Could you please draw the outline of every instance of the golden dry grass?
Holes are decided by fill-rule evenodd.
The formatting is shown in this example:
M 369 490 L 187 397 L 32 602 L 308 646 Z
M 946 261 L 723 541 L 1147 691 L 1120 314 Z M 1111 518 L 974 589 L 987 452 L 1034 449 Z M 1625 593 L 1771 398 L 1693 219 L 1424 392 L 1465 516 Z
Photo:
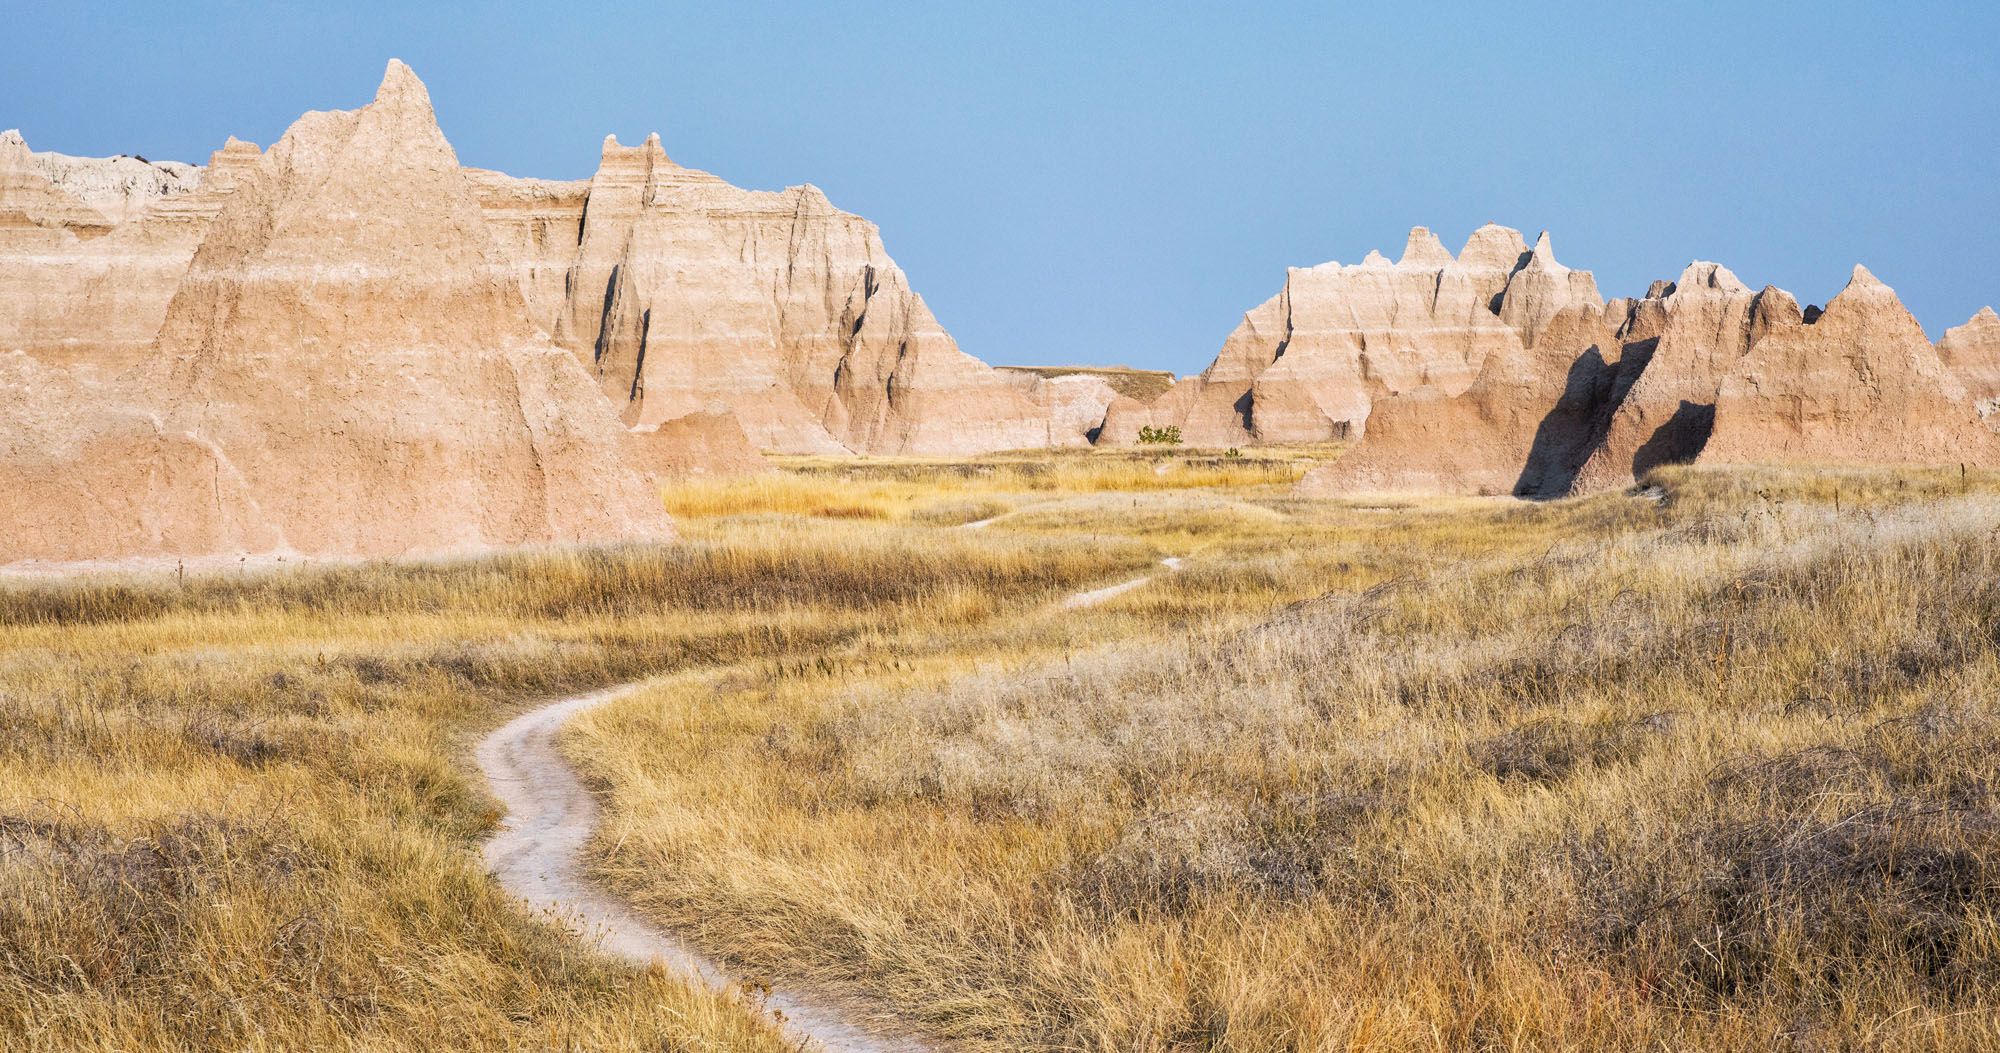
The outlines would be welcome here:
M 1235 458 L 1213 451 L 1149 450 L 1037 451 L 1031 454 L 996 455 L 973 459 L 772 457 L 782 473 L 671 484 L 664 492 L 668 509 L 676 516 L 697 521 L 727 516 L 772 514 L 834 519 L 951 523 L 979 520 L 1061 494 L 1169 491 L 1262 490 L 1291 484 L 1316 462 L 1338 453 L 1338 445 L 1239 451 Z
M 948 461 L 797 461 L 763 482 L 697 484 L 669 494 L 689 541 L 679 546 L 247 575 L 0 585 L 0 1035 L 38 1049 L 778 1049 L 744 1003 L 607 965 L 509 903 L 480 871 L 475 846 L 496 819 L 461 758 L 473 737 L 534 700 L 670 671 L 663 686 L 579 719 L 564 746 L 605 797 L 598 875 L 753 980 L 829 988 L 891 1006 L 916 1025 L 973 1050 L 1986 1049 L 2000 1042 L 2000 805 L 1994 688 L 2000 668 L 2000 477 L 1952 472 L 1664 470 L 1650 493 L 1563 501 L 1300 501 L 1286 484 L 1324 450 L 1248 451 L 1240 458 L 1132 452 Z M 1060 596 L 1142 574 L 1165 554 L 1188 565 L 1097 609 L 1061 610 Z
M 1152 558 L 1132 543 L 1083 544 L 938 533 L 878 537 L 778 523 L 745 526 L 732 541 L 625 550 L 539 553 L 451 564 L 374 566 L 225 576 L 8 584 L 0 595 L 0 1049 L 48 1050 L 557 1049 L 655 1050 L 780 1049 L 784 1044 L 744 1002 L 599 961 L 561 931 L 528 917 L 485 876 L 474 848 L 498 817 L 462 761 L 471 737 L 528 702 L 671 669 L 766 662 L 812 669 L 814 654 L 898 625 L 953 626 L 1025 597 L 1048 599 Z
M 601 877 L 756 975 L 848 989 L 885 1002 L 963 1048 L 1003 1050 L 1990 1049 L 2000 1042 L 2000 716 L 2000 499 L 1990 475 L 1682 469 L 1661 473 L 1655 492 L 1537 505 L 1492 501 L 1420 502 L 1389 510 L 1252 493 L 1078 496 L 1003 520 L 990 531 L 1128 537 L 1195 555 L 1189 569 L 1094 611 L 1011 610 L 963 627 L 876 635 L 824 653 L 816 670 L 745 667 L 692 677 L 580 720 L 567 748 L 606 787 L 611 813 L 598 850 Z

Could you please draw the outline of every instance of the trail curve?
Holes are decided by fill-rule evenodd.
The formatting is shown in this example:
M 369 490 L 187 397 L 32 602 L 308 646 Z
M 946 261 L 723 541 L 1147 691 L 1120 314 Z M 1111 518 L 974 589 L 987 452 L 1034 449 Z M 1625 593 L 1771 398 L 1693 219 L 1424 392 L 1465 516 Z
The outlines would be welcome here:
M 721 966 L 638 914 L 623 899 L 595 887 L 584 870 L 585 848 L 598 827 L 598 802 L 558 750 L 557 740 L 563 726 L 575 716 L 652 686 L 654 681 L 639 681 L 562 699 L 525 712 L 488 735 L 475 748 L 473 759 L 507 812 L 500 828 L 483 846 L 484 861 L 502 887 L 536 909 L 562 919 L 605 954 L 641 967 L 658 963 L 685 973 L 712 989 L 727 990 L 733 981 Z M 760 1000 L 793 1042 L 828 1053 L 937 1053 L 938 1047 L 861 1025 L 833 1004 L 794 990 L 772 990 Z M 1155 574 L 1076 594 L 1060 602 L 1065 610 L 1097 605 L 1140 587 L 1154 579 Z M 1161 560 L 1169 572 L 1181 568 L 1180 558 Z

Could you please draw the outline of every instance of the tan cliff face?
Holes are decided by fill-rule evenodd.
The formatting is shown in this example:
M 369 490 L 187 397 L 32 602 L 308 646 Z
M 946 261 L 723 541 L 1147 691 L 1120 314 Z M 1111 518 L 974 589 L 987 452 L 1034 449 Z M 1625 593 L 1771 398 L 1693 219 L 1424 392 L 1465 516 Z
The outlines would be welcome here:
M 1516 230 L 1490 225 L 1477 231 L 1455 258 L 1427 228 L 1414 228 L 1398 262 L 1373 252 L 1358 265 L 1328 264 L 1290 271 L 1280 294 L 1247 314 L 1210 368 L 1147 405 L 1127 399 L 1113 405 L 1104 430 L 1107 442 L 1131 442 L 1141 424 L 1179 426 L 1188 443 L 1213 447 L 1259 442 L 1306 442 L 1365 436 L 1372 407 L 1380 400 L 1400 396 L 1456 396 L 1468 390 L 1491 355 L 1518 353 L 1561 312 L 1572 305 L 1602 306 L 1591 276 L 1557 264 L 1546 236 L 1531 250 Z
M 1984 307 L 1964 325 L 1947 330 L 1937 346 L 1941 360 L 1963 386 L 1979 414 L 1990 422 L 2000 424 L 2000 316 L 1990 307 Z
M 1697 260 L 1656 298 L 1661 325 L 1650 347 L 1635 347 L 1636 380 L 1612 411 L 1603 436 L 1597 440 L 1576 481 L 1575 490 L 1588 491 L 1629 486 L 1655 466 L 1690 461 L 1702 450 L 1713 424 L 1715 399 L 1722 380 L 1755 342 L 1774 329 L 1800 324 L 1801 313 L 1795 298 L 1775 288 L 1754 292 L 1724 266 Z
M 115 498 L 144 510 L 152 525 L 138 535 L 116 522 L 86 527 L 87 543 L 62 542 L 61 531 L 97 521 L 86 510 L 57 500 L 15 509 L 0 560 L 103 557 L 261 552 L 377 556 L 462 552 L 529 543 L 662 539 L 672 535 L 666 516 L 629 458 L 628 439 L 574 357 L 555 347 L 530 319 L 514 269 L 492 244 L 473 190 L 435 122 L 426 90 L 405 65 L 392 62 L 374 101 L 360 110 L 308 113 L 242 177 L 202 236 L 147 360 L 105 391 L 130 404 L 153 428 L 120 427 L 114 444 L 96 438 L 107 426 L 93 414 L 72 417 L 66 434 L 28 443 L 61 452 L 84 473 L 108 473 Z M 32 408 L 0 417 L 0 442 L 18 449 L 24 435 L 65 423 Z M 120 448 L 140 449 L 162 467 L 140 478 L 100 462 Z
M 1718 264 L 1699 262 L 1638 298 L 1602 301 L 1592 275 L 1557 263 L 1550 241 L 1488 224 L 1454 256 L 1425 228 L 1413 229 L 1401 257 L 1290 270 L 1278 294 L 1248 313 L 1201 376 L 1118 390 L 1110 371 L 996 370 L 961 352 L 886 252 L 877 229 L 808 186 L 753 192 L 669 160 L 656 137 L 630 148 L 608 138 L 592 180 L 535 180 L 461 167 L 434 121 L 424 87 L 398 62 L 366 109 L 305 115 L 268 154 L 233 138 L 205 167 L 36 153 L 14 132 L 0 141 L 0 483 L 53 498 L 8 508 L 0 560 L 259 550 L 368 555 L 468 550 L 527 542 L 662 537 L 670 531 L 642 477 L 756 469 L 760 451 L 946 455 L 1134 441 L 1141 425 L 1177 426 L 1193 446 L 1351 439 L 1354 448 L 1307 479 L 1316 493 L 1385 489 L 1548 496 L 1632 485 L 1654 466 L 1696 460 L 1996 461 L 1988 442 L 2000 417 L 2000 316 L 1986 310 L 1932 347 L 1892 293 L 1865 272 L 1820 316 L 1775 287 L 1756 291 Z
M 1344 458 L 1307 474 L 1302 490 L 1322 494 L 1386 491 L 1550 495 L 1630 486 L 1658 465 L 1693 462 L 1936 464 L 2000 464 L 2000 441 L 1975 415 L 1976 400 L 1961 379 L 1989 377 L 2000 319 L 1961 326 L 1934 349 L 1891 290 L 1863 269 L 1824 312 L 1802 312 L 1792 295 L 1771 287 L 1755 292 L 1720 265 L 1697 261 L 1675 283 L 1659 282 L 1640 300 L 1614 301 L 1598 316 L 1572 306 L 1545 324 L 1530 348 L 1493 355 L 1474 384 L 1458 397 L 1429 392 L 1377 401 L 1368 435 Z
M 482 193 L 490 222 L 508 227 L 502 242 L 519 261 L 530 300 L 556 340 L 586 363 L 625 421 L 643 428 L 721 404 L 761 448 L 796 453 L 965 454 L 1081 441 L 1086 428 L 1053 426 L 1048 408 L 1061 396 L 1017 383 L 960 351 L 885 251 L 874 225 L 834 207 L 811 185 L 775 192 L 747 191 L 669 160 L 655 135 L 634 148 L 606 139 L 599 170 L 581 193 L 491 180 Z M 565 250 L 552 235 L 565 227 L 563 200 L 577 202 L 575 242 Z
M 71 562 L 138 556 L 188 556 L 270 550 L 278 543 L 274 532 L 259 522 L 257 508 L 239 474 L 207 439 L 169 428 L 145 392 L 87 380 L 74 371 L 49 365 L 20 352 L 0 352 L 0 495 L 0 564 L 27 560 Z
M 2000 464 L 2000 437 L 1976 419 L 1964 386 L 1946 366 L 1920 326 L 1889 287 L 1858 265 L 1848 285 L 1813 322 L 1782 326 L 1759 339 L 1724 378 L 1716 399 L 1714 431 L 1698 458 L 1706 463 Z
M 775 193 L 748 191 L 670 161 L 654 136 L 635 148 L 607 139 L 598 173 L 588 182 L 523 179 L 479 169 L 462 170 L 494 248 L 516 281 L 533 322 L 582 361 L 625 423 L 646 428 L 720 403 L 760 447 L 786 452 L 952 454 L 1087 443 L 1103 420 L 1103 406 L 1087 411 L 1082 386 L 1005 377 L 960 350 L 884 250 L 874 225 L 834 207 L 811 185 Z M 243 165 L 256 163 L 255 148 L 232 141 L 205 170 L 180 165 L 154 187 L 129 169 L 158 170 L 134 159 L 63 159 L 77 196 L 52 181 L 53 158 L 0 142 L 0 292 L 0 349 L 22 349 L 44 360 L 115 373 L 144 362 L 193 253 Z M 91 206 L 116 200 L 115 217 Z
M 255 146 L 232 139 L 204 168 L 128 158 L 85 159 L 35 153 L 14 133 L 0 134 L 0 351 L 23 351 L 47 362 L 80 367 L 106 377 L 144 361 L 165 316 L 166 307 L 206 230 L 244 171 L 254 167 L 260 154 Z
M 1471 386 L 1454 396 L 1432 388 L 1377 400 L 1367 434 L 1357 447 L 1329 465 L 1314 469 L 1301 482 L 1301 491 L 1321 495 L 1394 491 L 1541 496 L 1565 492 L 1590 447 L 1605 402 L 1613 396 L 1624 361 L 1632 305 L 1622 301 L 1603 306 L 1572 302 L 1554 316 L 1537 322 L 1533 346 L 1510 345 L 1489 356 Z
M 715 479 L 759 474 L 775 470 L 745 433 L 735 415 L 719 407 L 668 420 L 654 427 L 632 431 L 631 440 L 637 462 L 643 471 L 666 486 L 688 479 Z

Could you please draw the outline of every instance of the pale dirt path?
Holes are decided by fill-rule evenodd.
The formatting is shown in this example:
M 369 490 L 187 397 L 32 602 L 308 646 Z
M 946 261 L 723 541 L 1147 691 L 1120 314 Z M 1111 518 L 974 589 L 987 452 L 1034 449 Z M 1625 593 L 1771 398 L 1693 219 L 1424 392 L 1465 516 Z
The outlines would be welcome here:
M 1141 587 L 1153 580 L 1156 575 L 1148 575 L 1095 590 L 1074 594 L 1066 598 L 1061 605 L 1064 609 L 1074 609 L 1098 605 Z M 1180 557 L 1166 557 L 1160 564 L 1171 571 L 1179 571 L 1183 562 Z
M 557 738 L 563 725 L 575 715 L 651 686 L 642 682 L 563 699 L 523 714 L 483 739 L 473 754 L 493 793 L 508 809 L 501 828 L 483 847 L 485 862 L 503 887 L 537 909 L 562 919 L 608 955 L 645 968 L 657 962 L 686 973 L 712 989 L 727 990 L 732 984 L 726 971 L 673 936 L 637 915 L 623 900 L 599 890 L 583 871 L 584 850 L 598 823 L 597 801 L 557 750 Z M 801 1047 L 839 1053 L 925 1053 L 931 1048 L 912 1040 L 884 1035 L 856 1025 L 837 1009 L 794 991 L 772 990 L 760 1003 L 780 1019 L 783 1032 Z
M 598 803 L 560 753 L 556 741 L 563 726 L 574 716 L 652 686 L 649 680 L 558 700 L 527 712 L 488 735 L 476 747 L 473 759 L 508 812 L 498 832 L 483 846 L 484 861 L 503 887 L 532 906 L 573 926 L 604 953 L 642 967 L 658 963 L 685 972 L 716 991 L 731 987 L 729 974 L 678 939 L 636 914 L 626 902 L 595 887 L 583 870 L 584 851 L 598 824 Z M 778 1017 L 788 1038 L 804 1047 L 836 1053 L 926 1053 L 935 1048 L 906 1037 L 890 1036 L 857 1024 L 833 1005 L 796 991 L 772 990 L 761 1002 Z M 1063 609 L 1093 607 L 1153 581 L 1151 575 L 1073 595 L 1060 602 Z M 1170 572 L 1181 568 L 1180 558 L 1161 560 Z

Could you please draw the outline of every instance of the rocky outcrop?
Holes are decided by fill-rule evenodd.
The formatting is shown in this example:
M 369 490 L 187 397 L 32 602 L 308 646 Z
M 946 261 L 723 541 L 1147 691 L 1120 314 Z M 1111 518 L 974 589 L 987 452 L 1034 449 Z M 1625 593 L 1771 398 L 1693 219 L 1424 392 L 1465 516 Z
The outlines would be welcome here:
M 1021 374 L 1050 379 L 1073 377 L 1095 378 L 1104 381 L 1114 397 L 1130 397 L 1148 401 L 1169 390 L 1178 379 L 1172 371 L 1139 369 L 1123 365 L 1105 366 L 1003 366 L 994 367 L 1005 375 Z
M 168 308 L 155 349 L 129 385 L 153 431 L 128 423 L 107 443 L 96 420 L 66 421 L 32 405 L 0 422 L 9 436 L 60 428 L 37 445 L 64 454 L 36 471 L 132 478 L 96 462 L 120 449 L 146 450 L 147 485 L 126 488 L 149 526 L 138 533 L 119 523 L 101 525 L 71 501 L 32 501 L 18 532 L 0 536 L 0 560 L 269 551 L 342 556 L 381 556 L 470 551 L 529 543 L 657 539 L 672 535 L 665 514 L 629 460 L 628 439 L 574 357 L 554 347 L 529 318 L 515 271 L 492 244 L 473 190 L 434 120 L 427 92 L 406 66 L 392 61 L 374 101 L 361 110 L 307 113 L 244 177 L 210 224 Z M 90 523 L 61 547 L 43 540 Z
M 1778 328 L 1801 324 L 1800 306 L 1788 293 L 1771 287 L 1755 293 L 1725 267 L 1699 260 L 1684 270 L 1678 281 L 1652 289 L 1646 313 L 1657 319 L 1657 332 L 1632 343 L 1632 382 L 1628 392 L 1611 407 L 1605 428 L 1578 474 L 1573 489 L 1587 491 L 1628 487 L 1656 466 L 1692 461 L 1704 447 L 1713 425 L 1715 400 L 1723 378 L 1759 339 Z
M 1937 346 L 1941 360 L 1965 388 L 1979 414 L 1990 421 L 2000 422 L 2000 316 L 1990 307 L 1984 307 L 1964 325 L 1947 330 Z
M 1658 465 L 1692 462 L 2000 463 L 2000 438 L 1977 423 L 1963 377 L 2000 387 L 1999 320 L 1987 312 L 1933 348 L 1892 292 L 1859 267 L 1851 286 L 1823 311 L 1802 311 L 1792 295 L 1771 287 L 1755 292 L 1720 265 L 1697 261 L 1675 282 L 1658 282 L 1639 300 L 1615 300 L 1597 312 L 1587 305 L 1594 291 L 1571 288 L 1531 261 L 1516 272 L 1495 311 L 1525 335 L 1525 347 L 1496 350 L 1469 389 L 1455 397 L 1432 388 L 1375 400 L 1363 441 L 1340 460 L 1309 472 L 1300 488 L 1318 494 L 1400 491 L 1551 496 L 1630 486 Z M 1552 315 L 1543 305 L 1564 302 Z
M 588 182 L 523 179 L 473 168 L 463 171 L 494 247 L 517 284 L 533 322 L 581 360 L 626 422 L 645 427 L 722 403 L 760 446 L 792 453 L 954 454 L 1084 443 L 1102 422 L 1102 407 L 1087 408 L 1099 389 L 1077 381 L 1022 383 L 961 352 L 886 253 L 874 225 L 834 207 L 811 185 L 774 193 L 748 191 L 670 161 L 655 136 L 636 148 L 607 139 L 599 172 Z M 206 169 L 121 158 L 88 160 L 33 153 L 13 134 L 0 141 L 0 349 L 20 349 L 48 361 L 118 372 L 140 362 L 152 346 L 179 281 L 232 182 L 227 172 L 256 161 L 255 147 L 233 142 Z
M 1572 306 L 1602 307 L 1592 277 L 1558 264 L 1545 234 L 1531 251 L 1518 232 L 1490 224 L 1476 232 L 1456 258 L 1425 228 L 1414 229 L 1398 262 L 1374 252 L 1358 265 L 1327 264 L 1289 271 L 1283 291 L 1247 314 L 1209 369 L 1149 403 L 1121 399 L 1108 412 L 1103 441 L 1130 442 L 1142 424 L 1179 426 L 1187 443 L 1215 447 L 1253 442 L 1306 442 L 1363 436 L 1374 404 L 1391 397 L 1450 398 L 1468 390 L 1490 356 L 1520 354 L 1560 312 Z
M 874 225 L 836 208 L 812 185 L 771 192 L 741 190 L 708 173 L 674 164 L 654 136 L 634 148 L 606 139 L 599 170 L 587 188 L 578 243 L 564 281 L 567 294 L 548 324 L 556 340 L 584 360 L 626 421 L 643 428 L 720 403 L 736 416 L 753 442 L 766 449 L 797 453 L 960 454 L 1049 445 L 1051 426 L 1043 408 L 1069 400 L 1017 384 L 959 350 L 884 250 Z
M 125 155 L 107 158 L 74 157 L 58 153 L 29 151 L 18 130 L 0 133 L 0 172 L 16 167 L 24 159 L 56 192 L 86 208 L 106 225 L 117 225 L 145 214 L 160 199 L 193 193 L 199 186 L 203 173 L 200 167 L 173 161 L 153 161 Z
M 243 173 L 255 167 L 260 156 L 256 146 L 233 139 L 202 168 L 129 158 L 85 159 L 33 153 L 15 132 L 0 136 L 0 350 L 21 350 L 43 360 L 109 376 L 141 362 L 153 344 L 168 305 L 204 233 Z
M 1538 323 L 1534 346 L 1505 348 L 1488 357 L 1472 386 L 1455 396 L 1431 388 L 1376 401 L 1366 437 L 1352 452 L 1311 471 L 1300 481 L 1301 492 L 1323 496 L 1372 492 L 1552 496 L 1566 491 L 1595 434 L 1601 408 L 1617 386 L 1624 348 L 1619 321 L 1629 317 L 1631 306 L 1623 300 L 1604 307 L 1576 302 Z
M 1780 325 L 1761 336 L 1723 379 L 1714 406 L 1714 431 L 1699 454 L 1702 463 L 2000 464 L 2000 437 L 1976 419 L 1964 386 L 1951 374 L 1919 325 L 1889 287 L 1858 265 L 1847 287 L 1812 322 Z
M 1035 407 L 1035 418 L 1043 423 L 1043 439 L 1037 445 L 1053 448 L 1088 447 L 1095 441 L 1110 405 L 1120 397 L 1111 380 L 1097 373 L 1082 372 L 1047 375 L 1024 370 L 1001 368 L 995 372 L 1027 397 Z
M 568 302 L 567 282 L 579 245 L 591 184 L 588 180 L 562 181 L 515 177 L 485 169 L 465 168 L 464 172 L 480 203 L 484 219 L 498 251 L 510 263 L 521 286 L 531 319 L 547 331 Z
M 1534 346 L 1550 323 L 1564 311 L 1579 305 L 1601 310 L 1603 301 L 1591 272 L 1573 270 L 1556 262 L 1548 233 L 1543 231 L 1525 264 L 1515 268 L 1509 276 L 1497 312 L 1502 320 L 1515 329 L 1526 346 Z
M 734 415 L 724 410 L 716 409 L 688 414 L 662 423 L 653 428 L 631 433 L 637 461 L 642 469 L 662 481 L 754 475 L 774 470 L 747 436 Z

